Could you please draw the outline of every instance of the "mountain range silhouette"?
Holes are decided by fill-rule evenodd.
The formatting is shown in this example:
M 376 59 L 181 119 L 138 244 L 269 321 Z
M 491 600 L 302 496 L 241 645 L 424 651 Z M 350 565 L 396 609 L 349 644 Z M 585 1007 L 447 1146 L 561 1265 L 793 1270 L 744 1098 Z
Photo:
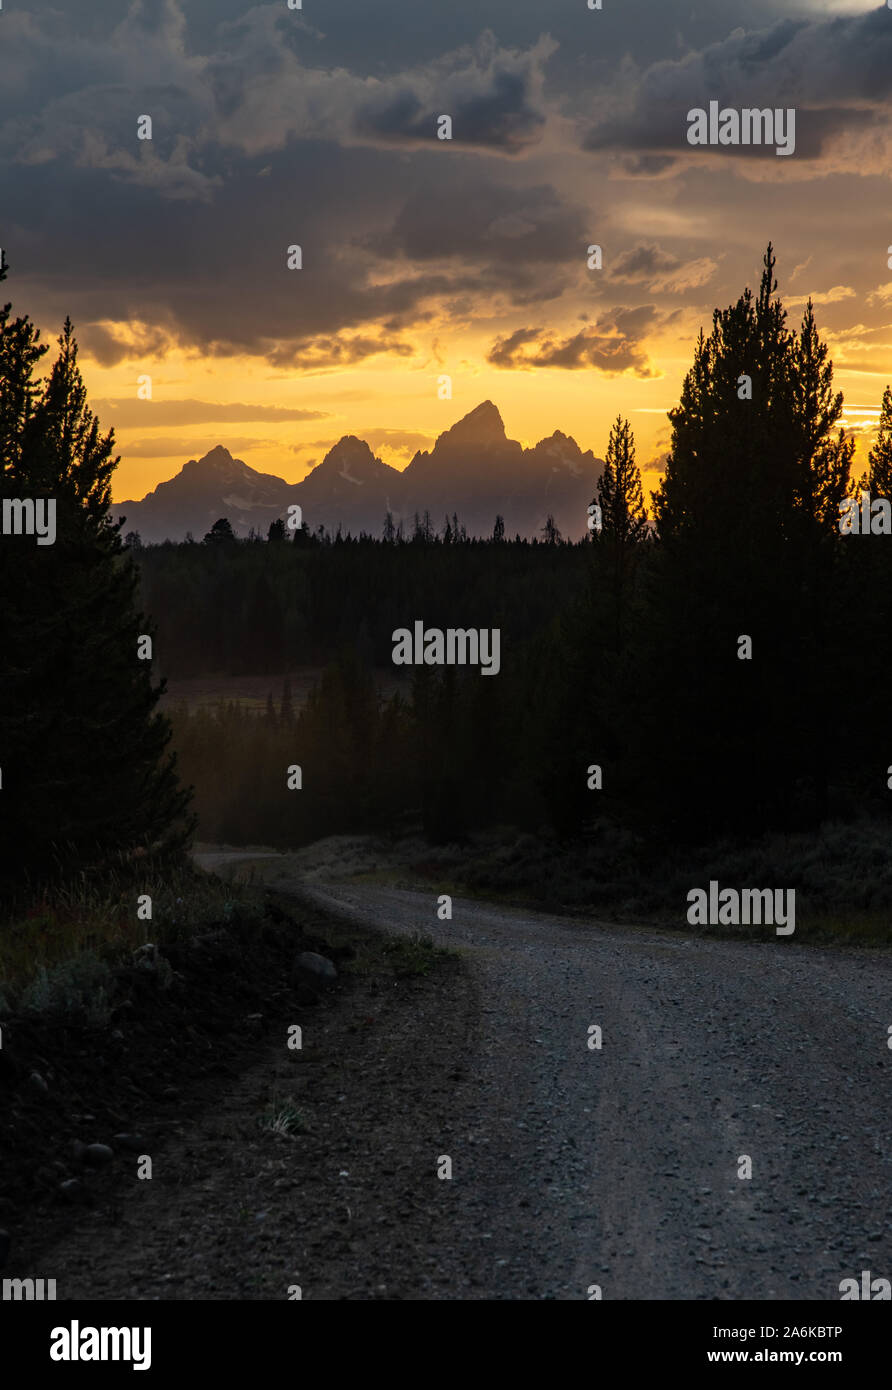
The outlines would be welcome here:
M 379 536 L 388 510 L 411 536 L 415 513 L 429 512 L 435 530 L 455 513 L 470 536 L 490 536 L 497 513 L 504 517 L 506 537 L 538 535 L 549 513 L 565 537 L 578 540 L 587 530 L 586 508 L 594 496 L 603 461 L 558 430 L 529 449 L 508 438 L 498 408 L 487 399 L 439 436 L 431 451 L 418 451 L 403 471 L 393 468 L 375 456 L 366 442 L 350 434 L 342 437 L 300 483 L 290 484 L 276 475 L 257 472 L 219 444 L 198 460 L 189 460 L 175 477 L 161 483 L 142 499 L 114 503 L 112 517 L 126 516 L 124 531 L 137 530 L 145 543 L 184 539 L 188 531 L 199 541 L 218 517 L 227 516 L 237 536 L 247 536 L 252 528 L 265 535 L 270 523 L 297 502 L 309 527 Z

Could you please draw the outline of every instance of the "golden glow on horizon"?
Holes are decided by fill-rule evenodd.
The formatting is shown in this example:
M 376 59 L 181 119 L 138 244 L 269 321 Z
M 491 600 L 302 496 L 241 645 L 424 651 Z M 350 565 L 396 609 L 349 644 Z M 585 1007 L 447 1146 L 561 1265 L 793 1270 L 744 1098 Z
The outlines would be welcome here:
M 418 448 L 430 448 L 436 437 L 484 400 L 491 399 L 500 410 L 509 437 L 530 445 L 558 430 L 574 437 L 579 446 L 603 457 L 611 424 L 619 413 L 631 419 L 647 489 L 656 486 L 669 439 L 668 403 L 675 401 L 691 361 L 693 338 L 687 351 L 677 335 L 642 343 L 655 376 L 607 375 L 591 368 L 499 369 L 485 360 L 493 334 L 469 331 L 448 340 L 441 325 L 436 361 L 429 350 L 412 359 L 379 355 L 356 365 L 313 371 L 281 371 L 256 356 L 205 358 L 173 348 L 157 359 L 141 354 L 105 368 L 82 347 L 81 364 L 91 403 L 104 429 L 114 426 L 120 461 L 113 484 L 114 502 L 139 498 L 220 443 L 255 469 L 297 483 L 345 433 L 368 437 L 374 454 L 393 467 L 404 469 Z M 851 406 L 841 422 L 856 433 L 859 456 L 865 454 L 877 419 L 882 392 L 878 377 L 876 406 Z M 835 384 L 857 400 L 866 394 L 863 372 L 851 373 L 838 369 Z M 212 403 L 209 409 L 194 407 L 198 419 L 165 420 L 165 408 L 176 402 Z M 437 396 L 437 378 L 443 372 L 452 376 L 454 398 L 442 402 Z M 147 373 L 152 379 L 152 401 L 137 400 L 137 378 Z M 284 412 L 318 412 L 318 418 L 274 418 Z M 239 418 L 214 418 L 213 402 L 229 415 L 240 405 Z M 125 331 L 115 325 L 115 336 L 126 341 Z

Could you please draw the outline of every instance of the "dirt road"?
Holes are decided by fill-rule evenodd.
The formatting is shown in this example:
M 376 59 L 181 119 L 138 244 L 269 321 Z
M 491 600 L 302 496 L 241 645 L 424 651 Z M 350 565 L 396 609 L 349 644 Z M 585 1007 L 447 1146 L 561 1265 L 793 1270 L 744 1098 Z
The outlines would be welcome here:
M 888 1278 L 892 1272 L 892 1145 L 889 1106 L 892 959 L 880 952 L 835 952 L 600 927 L 455 901 L 452 921 L 438 921 L 435 896 L 375 888 L 315 887 L 316 900 L 397 933 L 421 930 L 468 953 L 483 1001 L 483 1023 L 466 1064 L 475 1079 L 449 1142 L 455 1185 L 462 1192 L 469 1252 L 481 1252 L 474 1233 L 484 1224 L 495 1248 L 510 1254 L 510 1275 L 491 1272 L 490 1293 L 511 1298 L 531 1270 L 536 1287 L 557 1298 L 580 1298 L 597 1282 L 606 1298 L 838 1298 L 840 1280 L 867 1268 Z M 602 1029 L 602 1049 L 589 1049 L 589 1027 Z
M 841 1279 L 892 1274 L 889 1107 L 892 957 L 882 952 L 802 949 L 793 941 L 737 942 L 572 921 L 454 899 L 451 920 L 439 920 L 435 892 L 404 891 L 361 883 L 307 883 L 302 867 L 286 855 L 256 865 L 271 886 L 399 937 L 421 932 L 463 953 L 464 968 L 409 982 L 408 990 L 361 981 L 309 1025 L 301 1068 L 291 1066 L 279 1040 L 266 1061 L 178 1126 L 157 1162 L 157 1180 L 142 1185 L 109 1225 L 101 1210 L 89 1216 L 94 1254 L 84 1261 L 84 1227 L 50 1251 L 44 1266 L 70 1295 L 100 1298 L 285 1298 L 295 1282 L 307 1298 L 410 1299 L 588 1299 L 597 1284 L 604 1299 L 838 1299 Z M 258 1098 L 278 1071 L 283 1092 L 298 1088 L 308 1128 L 294 1137 L 256 1133 Z M 218 851 L 206 862 L 218 871 L 241 856 Z

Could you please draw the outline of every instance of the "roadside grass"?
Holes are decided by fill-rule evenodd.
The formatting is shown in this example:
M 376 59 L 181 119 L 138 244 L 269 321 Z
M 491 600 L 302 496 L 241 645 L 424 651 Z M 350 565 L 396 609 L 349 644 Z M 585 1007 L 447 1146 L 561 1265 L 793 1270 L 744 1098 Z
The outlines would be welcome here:
M 505 826 L 483 833 L 466 847 L 451 846 L 408 858 L 400 852 L 389 865 L 379 846 L 374 867 L 351 875 L 351 881 L 417 890 L 429 886 L 437 893 L 495 905 L 609 923 L 697 933 L 716 938 L 788 941 L 815 945 L 880 946 L 892 944 L 892 824 L 867 818 L 857 823 L 827 823 L 817 831 L 759 836 L 746 843 L 727 841 L 662 855 L 642 840 L 610 825 L 596 825 L 585 840 L 563 844 L 547 829 L 534 834 Z M 796 930 L 791 937 L 777 937 L 773 925 L 692 927 L 687 923 L 688 893 L 694 887 L 707 888 L 713 879 L 722 887 L 794 889 L 796 894 Z
M 892 915 L 888 912 L 850 912 L 839 911 L 832 913 L 815 912 L 806 914 L 800 926 L 798 919 L 794 938 L 812 945 L 843 945 L 857 947 L 882 946 L 892 944 Z
M 67 883 L 43 889 L 30 905 L 11 910 L 0 922 L 0 1007 L 39 1011 L 57 1008 L 69 1013 L 95 1013 L 94 1022 L 101 1022 L 104 1011 L 103 990 L 107 995 L 114 967 L 149 942 L 162 945 L 185 939 L 222 922 L 248 930 L 263 920 L 264 893 L 252 880 L 228 883 L 198 870 L 188 862 L 154 871 L 147 860 L 145 869 L 135 873 L 132 865 L 112 867 L 99 878 L 83 872 Z M 148 906 L 144 896 L 151 896 L 151 919 L 145 919 Z
M 446 948 L 438 948 L 429 937 L 416 933 L 412 937 L 395 939 L 386 943 L 383 949 L 397 978 L 405 978 L 415 976 L 426 977 L 439 961 L 448 959 L 458 954 Z
M 278 1136 L 291 1137 L 306 1131 L 306 1122 L 302 1111 L 296 1105 L 292 1096 L 280 1099 L 274 1098 L 271 1104 L 258 1119 L 258 1128 Z
M 352 975 L 369 976 L 381 973 L 382 965 L 388 965 L 395 978 L 426 977 L 437 966 L 460 958 L 461 953 L 453 948 L 439 947 L 428 937 L 420 933 L 415 933 L 410 937 L 387 938 L 375 937 L 360 939 L 354 938 L 355 956 L 344 964 L 345 970 Z

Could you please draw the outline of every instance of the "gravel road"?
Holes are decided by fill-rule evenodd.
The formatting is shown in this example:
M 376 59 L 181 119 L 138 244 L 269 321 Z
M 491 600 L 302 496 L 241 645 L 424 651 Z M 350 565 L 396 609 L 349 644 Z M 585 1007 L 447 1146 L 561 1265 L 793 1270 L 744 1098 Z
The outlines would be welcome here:
M 838 1299 L 844 1278 L 892 1277 L 891 1148 L 888 1121 L 892 954 L 799 947 L 793 939 L 749 943 L 573 920 L 453 899 L 451 921 L 438 920 L 436 893 L 314 879 L 300 858 L 210 850 L 196 859 L 219 872 L 246 859 L 271 888 L 303 898 L 307 915 L 330 913 L 396 935 L 426 934 L 464 957 L 423 976 L 395 980 L 388 966 L 343 982 L 327 1003 L 306 1018 L 304 1052 L 289 1053 L 282 1043 L 291 1017 L 263 1016 L 269 1054 L 223 1086 L 186 1096 L 176 1123 L 157 1142 L 156 1177 L 97 1207 L 41 1257 L 39 1272 L 59 1276 L 60 1297 L 107 1299 L 284 1299 L 296 1283 L 307 1299 L 589 1299 L 596 1285 L 604 1299 Z M 258 1131 L 256 1118 L 271 1096 L 294 1096 L 306 1122 L 296 1138 Z M 591 1025 L 602 1029 L 602 1048 L 589 1047 Z M 452 1178 L 437 1178 L 448 1156 Z
M 435 895 L 356 885 L 309 889 L 316 902 L 396 933 L 424 932 L 467 953 L 482 998 L 481 1023 L 464 1060 L 474 1084 L 464 1089 L 442 1149 L 452 1160 L 468 1262 L 481 1261 L 485 1242 L 502 1253 L 487 1271 L 488 1297 L 524 1297 L 585 1298 L 594 1283 L 610 1299 L 839 1299 L 839 1282 L 864 1270 L 892 1277 L 892 1141 L 888 1132 L 892 958 L 881 951 L 808 950 L 787 942 L 737 942 L 589 924 L 454 900 L 452 921 L 438 921 Z M 602 1049 L 588 1047 L 591 1024 L 602 1029 Z M 751 1159 L 752 1178 L 737 1176 L 743 1155 Z

